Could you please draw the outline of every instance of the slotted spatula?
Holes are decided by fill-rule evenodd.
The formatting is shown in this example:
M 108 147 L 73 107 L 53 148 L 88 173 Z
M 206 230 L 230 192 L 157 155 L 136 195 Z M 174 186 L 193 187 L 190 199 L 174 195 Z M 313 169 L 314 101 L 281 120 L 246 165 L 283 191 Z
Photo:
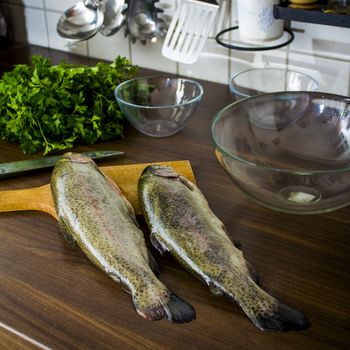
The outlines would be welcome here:
M 203 0 L 199 1 L 193 0 L 182 0 L 178 8 L 173 17 L 167 32 L 162 49 L 162 54 L 166 57 L 182 63 L 191 64 L 197 60 L 201 53 L 214 23 L 219 6 L 217 1 Z

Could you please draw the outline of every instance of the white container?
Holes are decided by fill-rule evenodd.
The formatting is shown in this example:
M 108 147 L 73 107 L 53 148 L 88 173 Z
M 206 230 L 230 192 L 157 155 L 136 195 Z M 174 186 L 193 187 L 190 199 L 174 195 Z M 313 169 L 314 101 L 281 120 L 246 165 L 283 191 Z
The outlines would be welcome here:
M 238 0 L 238 10 L 239 32 L 242 41 L 256 43 L 274 40 L 277 39 L 283 35 L 283 29 L 284 21 L 275 19 L 273 15 L 273 5 L 278 3 L 280 0 Z

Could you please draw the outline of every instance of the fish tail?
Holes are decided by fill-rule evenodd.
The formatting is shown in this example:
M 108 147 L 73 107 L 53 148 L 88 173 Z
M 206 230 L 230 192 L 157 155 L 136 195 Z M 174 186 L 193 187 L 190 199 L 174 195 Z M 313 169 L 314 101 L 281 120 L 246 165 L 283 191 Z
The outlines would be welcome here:
M 196 314 L 194 308 L 189 304 L 184 301 L 173 293 L 171 292 L 170 296 L 170 300 L 168 304 L 164 306 L 166 317 L 169 321 L 176 323 L 184 323 L 189 322 L 196 318 Z
M 254 282 L 252 278 L 249 278 L 246 284 L 242 283 L 241 290 L 237 289 L 235 295 L 232 285 L 223 289 L 223 293 L 227 295 L 231 299 L 237 302 L 256 327 L 263 331 L 266 330 L 282 331 L 303 330 L 310 327 L 310 323 L 304 314 L 279 301 L 264 290 Z
M 304 330 L 310 327 L 310 323 L 304 314 L 292 308 L 285 304 L 278 302 L 277 307 L 272 314 L 257 313 L 259 314 L 251 318 L 254 323 L 259 329 L 264 330 L 289 331 L 296 330 Z
M 184 301 L 173 293 L 170 291 L 170 297 L 166 303 L 159 303 L 150 307 L 144 308 L 137 307 L 137 303 L 134 303 L 136 309 L 139 314 L 145 318 L 153 321 L 162 319 L 166 319 L 174 323 L 184 323 L 189 322 L 196 318 L 196 313 L 192 306 Z

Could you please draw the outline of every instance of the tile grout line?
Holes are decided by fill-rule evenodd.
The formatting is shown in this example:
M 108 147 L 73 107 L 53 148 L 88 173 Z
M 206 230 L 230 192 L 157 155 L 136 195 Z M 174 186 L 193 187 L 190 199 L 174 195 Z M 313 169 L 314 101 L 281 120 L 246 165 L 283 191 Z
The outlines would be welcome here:
M 232 75 L 231 62 L 233 56 L 232 55 L 232 50 L 228 48 L 227 47 L 228 53 L 228 71 L 227 84 L 228 84 Z M 228 7 L 229 17 L 229 25 L 230 29 L 233 25 L 233 21 L 232 18 L 233 18 L 232 14 L 233 6 L 232 1 L 229 1 Z M 233 39 L 232 38 L 232 30 L 229 34 L 229 40 Z
M 44 8 L 43 7 L 44 13 L 45 23 L 46 31 L 47 43 L 47 47 L 50 48 L 50 39 L 48 23 L 47 15 L 46 4 L 46 0 L 43 0 L 43 4 Z
M 128 40 L 128 44 L 129 56 L 131 62 L 133 62 L 132 53 L 132 44 L 130 38 L 129 34 L 127 38 L 124 38 Z

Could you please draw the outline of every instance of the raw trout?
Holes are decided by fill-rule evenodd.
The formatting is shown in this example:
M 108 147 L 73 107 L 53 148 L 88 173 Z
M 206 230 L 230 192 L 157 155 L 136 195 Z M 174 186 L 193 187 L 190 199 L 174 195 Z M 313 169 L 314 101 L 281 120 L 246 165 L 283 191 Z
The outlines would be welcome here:
M 139 200 L 147 223 L 151 232 L 151 243 L 162 253 L 168 251 L 188 270 L 208 285 L 214 295 L 224 295 L 236 301 L 251 320 L 260 330 L 280 330 L 284 331 L 305 329 L 309 327 L 309 323 L 303 314 L 280 302 L 260 288 L 256 283 L 256 279 L 248 262 L 244 259 L 243 254 L 231 241 L 223 224 L 210 209 L 204 196 L 196 185 L 174 172 L 172 168 L 152 165 L 144 170 L 138 184 L 138 190 Z
M 195 313 L 192 307 L 173 294 L 154 274 L 157 264 L 146 247 L 143 233 L 138 227 L 133 208 L 117 186 L 99 170 L 95 163 L 89 158 L 80 154 L 66 153 L 57 163 L 53 171 L 51 182 L 51 188 L 59 220 L 59 227 L 70 243 L 77 243 L 90 260 L 114 280 L 121 283 L 132 296 L 133 303 L 138 313 L 145 318 L 151 320 L 156 320 L 164 318 L 177 323 L 188 322 L 195 318 Z

